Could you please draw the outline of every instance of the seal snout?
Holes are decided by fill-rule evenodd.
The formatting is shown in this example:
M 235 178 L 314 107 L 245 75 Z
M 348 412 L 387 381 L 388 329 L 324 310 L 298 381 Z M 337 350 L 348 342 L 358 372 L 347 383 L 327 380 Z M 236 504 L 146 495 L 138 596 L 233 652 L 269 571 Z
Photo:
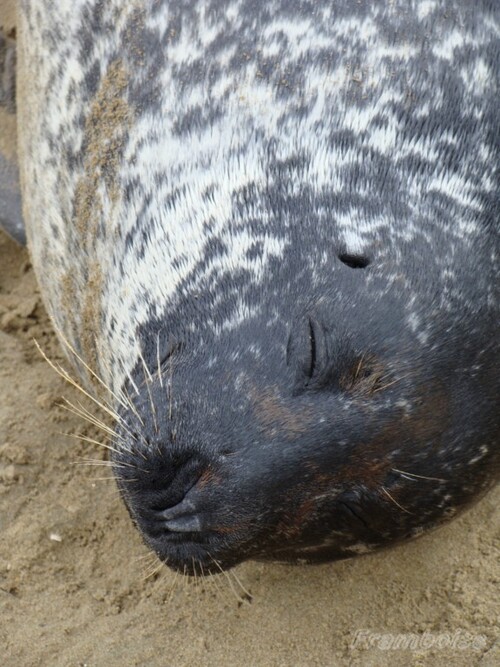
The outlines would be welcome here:
M 206 487 L 203 483 L 207 468 L 207 461 L 197 456 L 180 460 L 167 449 L 149 453 L 145 461 L 142 457 L 137 461 L 137 466 L 118 469 L 118 482 L 129 512 L 140 530 L 146 543 L 156 552 L 159 558 L 171 566 L 189 574 L 190 562 L 206 563 L 206 547 L 211 535 L 210 517 L 213 498 L 212 489 Z M 127 476 L 131 477 L 127 483 Z
M 147 424 L 142 434 L 148 441 L 147 447 L 127 445 L 114 458 L 117 481 L 130 514 L 140 531 L 146 544 L 155 551 L 159 558 L 172 567 L 188 575 L 195 566 L 198 574 L 202 566 L 207 574 L 214 568 L 213 559 L 218 557 L 219 547 L 219 534 L 217 529 L 222 500 L 225 475 L 220 468 L 220 460 L 200 448 L 186 448 L 185 437 L 179 437 L 173 443 L 168 432 L 171 427 L 165 421 L 163 431 L 152 439 L 144 413 L 141 418 Z

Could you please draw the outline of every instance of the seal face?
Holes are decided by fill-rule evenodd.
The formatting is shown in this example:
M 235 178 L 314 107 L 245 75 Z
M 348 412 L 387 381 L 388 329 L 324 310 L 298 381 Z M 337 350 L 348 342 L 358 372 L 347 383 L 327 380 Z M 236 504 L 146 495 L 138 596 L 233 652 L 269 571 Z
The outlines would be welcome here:
M 118 415 L 114 460 L 118 484 L 131 515 L 147 542 L 168 565 L 186 573 L 207 574 L 249 558 L 314 562 L 348 557 L 413 537 L 445 520 L 483 493 L 498 478 L 499 390 L 499 116 L 498 109 L 500 9 L 496 2 L 426 0 L 409 9 L 406 2 L 249 1 L 103 3 L 90 0 L 33 3 L 21 2 L 20 62 L 35 84 L 19 98 L 24 193 L 28 239 L 48 311 L 87 366 L 80 365 L 81 377 L 92 386 L 91 368 L 109 386 Z

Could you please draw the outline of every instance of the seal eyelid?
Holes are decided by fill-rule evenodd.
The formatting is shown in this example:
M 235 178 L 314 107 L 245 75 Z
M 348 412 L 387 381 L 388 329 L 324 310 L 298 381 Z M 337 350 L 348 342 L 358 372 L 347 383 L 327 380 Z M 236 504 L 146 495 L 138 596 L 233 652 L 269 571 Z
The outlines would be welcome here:
M 309 367 L 307 375 L 310 380 L 313 376 L 315 371 L 316 366 L 316 362 L 317 346 L 315 332 L 315 324 L 313 319 L 310 316 L 308 319 L 309 332 L 310 348 L 310 358 Z
M 325 336 L 321 323 L 311 315 L 306 315 L 301 321 L 297 322 L 288 340 L 286 351 L 286 364 L 294 366 L 295 378 L 294 382 L 295 390 L 299 392 L 311 384 L 316 382 L 316 378 L 323 365 L 325 353 L 326 353 Z

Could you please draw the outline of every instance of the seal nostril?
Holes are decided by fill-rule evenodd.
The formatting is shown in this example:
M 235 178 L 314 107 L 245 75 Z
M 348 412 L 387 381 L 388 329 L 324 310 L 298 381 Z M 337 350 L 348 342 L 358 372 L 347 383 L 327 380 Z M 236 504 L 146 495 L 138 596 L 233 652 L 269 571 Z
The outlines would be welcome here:
M 170 509 L 178 506 L 183 502 L 190 491 L 198 482 L 202 474 L 204 467 L 200 460 L 196 458 L 189 458 L 185 462 L 182 458 L 178 459 L 172 458 L 165 470 L 161 469 L 153 479 L 148 478 L 148 485 L 154 484 L 154 488 L 150 486 L 148 490 L 148 506 L 150 511 L 160 514 Z
M 355 269 L 366 268 L 370 264 L 370 260 L 366 257 L 361 255 L 357 255 L 346 253 L 339 253 L 338 257 L 342 263 L 351 268 Z
M 196 513 L 196 506 L 190 499 L 186 498 L 175 506 L 167 509 L 162 512 L 158 513 L 158 519 L 160 519 L 165 528 L 172 532 L 201 532 L 201 522 L 199 517 Z
M 158 513 L 158 519 L 169 521 L 178 519 L 195 511 L 195 506 L 191 500 L 186 498 L 176 505 L 168 508 Z
M 170 520 L 165 522 L 165 527 L 171 532 L 201 532 L 201 522 L 198 516 L 193 515 L 184 517 L 174 520 Z

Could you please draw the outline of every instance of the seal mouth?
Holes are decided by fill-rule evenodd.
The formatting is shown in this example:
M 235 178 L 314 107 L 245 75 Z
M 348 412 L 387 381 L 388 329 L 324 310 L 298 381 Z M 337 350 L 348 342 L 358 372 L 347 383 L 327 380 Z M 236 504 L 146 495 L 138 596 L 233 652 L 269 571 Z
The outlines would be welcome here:
M 212 551 L 209 545 L 190 540 L 186 540 L 186 536 L 181 536 L 177 533 L 165 533 L 159 538 L 144 537 L 147 546 L 153 550 L 161 561 L 171 569 L 187 576 L 205 576 L 219 573 L 233 565 L 224 563 L 215 557 L 211 555 Z
M 183 574 L 195 576 L 217 574 L 236 565 L 244 559 L 239 549 L 235 549 L 233 536 L 224 535 L 215 525 L 210 525 L 210 521 L 192 500 L 187 497 L 175 506 L 159 512 L 145 524 L 142 520 L 139 525 L 146 543 L 167 566 Z

